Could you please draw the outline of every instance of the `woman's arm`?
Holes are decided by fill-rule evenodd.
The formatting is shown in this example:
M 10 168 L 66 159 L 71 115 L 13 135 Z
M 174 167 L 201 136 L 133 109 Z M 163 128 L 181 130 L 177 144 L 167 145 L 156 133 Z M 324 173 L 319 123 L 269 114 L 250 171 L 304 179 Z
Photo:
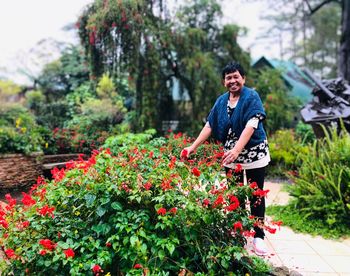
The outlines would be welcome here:
M 203 128 L 198 136 L 191 146 L 184 148 L 181 154 L 185 151 L 187 152 L 186 157 L 187 157 L 194 151 L 205 141 L 209 138 L 212 132 L 212 130 L 208 124 L 208 122 Z

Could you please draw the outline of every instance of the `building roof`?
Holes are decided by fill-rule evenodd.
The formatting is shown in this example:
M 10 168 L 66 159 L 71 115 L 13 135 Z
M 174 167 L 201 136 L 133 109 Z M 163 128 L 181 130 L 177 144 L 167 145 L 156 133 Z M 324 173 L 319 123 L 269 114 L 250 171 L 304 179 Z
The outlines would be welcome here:
M 273 69 L 281 70 L 282 77 L 287 86 L 290 90 L 292 95 L 301 99 L 303 103 L 308 102 L 312 97 L 312 91 L 315 85 L 314 83 L 297 65 L 290 61 L 286 61 L 274 59 L 268 59 L 263 56 L 252 64 L 252 68 L 259 69 L 267 66 Z

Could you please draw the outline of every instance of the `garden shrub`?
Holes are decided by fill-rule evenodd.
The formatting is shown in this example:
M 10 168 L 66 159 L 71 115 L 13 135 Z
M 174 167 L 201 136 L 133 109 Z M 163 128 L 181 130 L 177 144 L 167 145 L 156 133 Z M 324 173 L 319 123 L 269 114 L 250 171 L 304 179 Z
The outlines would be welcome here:
M 306 219 L 317 219 L 323 221 L 326 227 L 331 228 L 340 225 L 350 226 L 349 220 L 350 214 L 350 137 L 345 128 L 339 135 L 335 129 L 327 133 L 325 138 L 314 142 L 309 148 L 307 152 L 301 153 L 300 158 L 302 161 L 302 165 L 299 169 L 297 174 L 292 178 L 295 183 L 290 188 L 290 193 L 295 199 L 289 204 L 294 208 Z
M 109 139 L 106 144 L 114 148 L 106 148 L 95 151 L 87 161 L 80 160 L 67 164 L 67 169 L 53 169 L 53 180 L 49 182 L 39 178 L 37 184 L 27 193 L 23 193 L 22 204 L 18 204 L 10 195 L 6 195 L 8 206 L 1 210 L 0 223 L 1 244 L 6 256 L 2 263 L 2 272 L 16 275 L 37 273 L 45 275 L 88 275 L 104 273 L 106 275 L 173 275 L 177 274 L 216 275 L 237 275 L 267 273 L 270 267 L 262 260 L 245 252 L 246 237 L 253 235 L 253 226 L 256 221 L 240 203 L 244 199 L 253 193 L 264 194 L 253 185 L 226 185 L 226 178 L 221 169 L 222 148 L 215 144 L 204 144 L 191 160 L 180 159 L 180 150 L 190 143 L 189 139 L 179 134 L 174 134 L 168 139 L 162 137 L 140 144 L 135 145 L 124 143 L 120 144 L 120 138 Z M 266 226 L 272 232 L 276 231 L 274 227 Z M 128 139 L 139 139 L 129 135 Z
M 36 124 L 34 116 L 26 109 L 19 105 L 14 104 L 0 107 L 0 153 L 21 153 L 28 154 L 41 151 L 45 143 L 42 135 L 45 131 L 45 128 L 41 127 Z
M 269 139 L 269 146 L 271 158 L 271 161 L 268 168 L 268 176 L 286 177 L 291 174 L 294 174 L 299 167 L 301 163 L 299 156 L 301 153 L 308 154 L 307 146 L 302 144 L 300 139 L 296 136 L 294 130 L 290 129 L 276 131 Z
M 312 143 L 316 140 L 316 137 L 312 127 L 310 124 L 306 124 L 300 121 L 299 121 L 295 128 L 295 132 L 297 139 L 298 137 L 303 145 L 304 145 Z

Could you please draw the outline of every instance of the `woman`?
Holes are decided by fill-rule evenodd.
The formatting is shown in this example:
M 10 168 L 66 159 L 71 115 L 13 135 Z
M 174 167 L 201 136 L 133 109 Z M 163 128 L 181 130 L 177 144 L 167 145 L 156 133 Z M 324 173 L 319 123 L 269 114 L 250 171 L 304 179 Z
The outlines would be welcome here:
M 192 145 L 184 149 L 188 156 L 211 135 L 216 139 L 222 142 L 224 146 L 223 164 L 227 172 L 238 165 L 242 167 L 242 171 L 236 174 L 238 181 L 242 182 L 247 179 L 250 182 L 256 182 L 259 188 L 263 191 L 264 185 L 265 168 L 270 161 L 267 139 L 262 122 L 266 116 L 261 100 L 257 92 L 252 89 L 245 86 L 245 73 L 243 68 L 238 62 L 231 62 L 222 70 L 222 80 L 224 85 L 228 91 L 218 97 L 208 117 L 205 125 L 197 138 Z M 256 226 L 253 244 L 256 255 L 265 255 L 268 253 L 267 248 L 264 242 L 264 231 L 262 227 Z M 251 214 L 259 219 L 262 226 L 265 216 L 265 198 L 258 199 L 254 195 L 251 201 Z

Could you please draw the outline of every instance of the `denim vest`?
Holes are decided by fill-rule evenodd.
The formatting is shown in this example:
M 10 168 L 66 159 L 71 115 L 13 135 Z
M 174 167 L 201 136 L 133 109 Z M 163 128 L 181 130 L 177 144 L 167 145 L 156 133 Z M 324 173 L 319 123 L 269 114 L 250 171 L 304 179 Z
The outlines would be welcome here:
M 243 131 L 249 119 L 260 113 L 265 119 L 266 115 L 260 97 L 256 91 L 245 86 L 241 89 L 239 100 L 230 119 L 227 112 L 227 105 L 229 98 L 229 92 L 226 92 L 217 98 L 217 99 L 207 118 L 211 128 L 213 137 L 223 143 L 225 142 L 229 128 L 231 127 L 236 136 L 239 137 Z M 264 129 L 262 123 L 259 123 L 251 138 L 245 148 L 249 148 L 263 142 L 266 138 L 266 134 Z

